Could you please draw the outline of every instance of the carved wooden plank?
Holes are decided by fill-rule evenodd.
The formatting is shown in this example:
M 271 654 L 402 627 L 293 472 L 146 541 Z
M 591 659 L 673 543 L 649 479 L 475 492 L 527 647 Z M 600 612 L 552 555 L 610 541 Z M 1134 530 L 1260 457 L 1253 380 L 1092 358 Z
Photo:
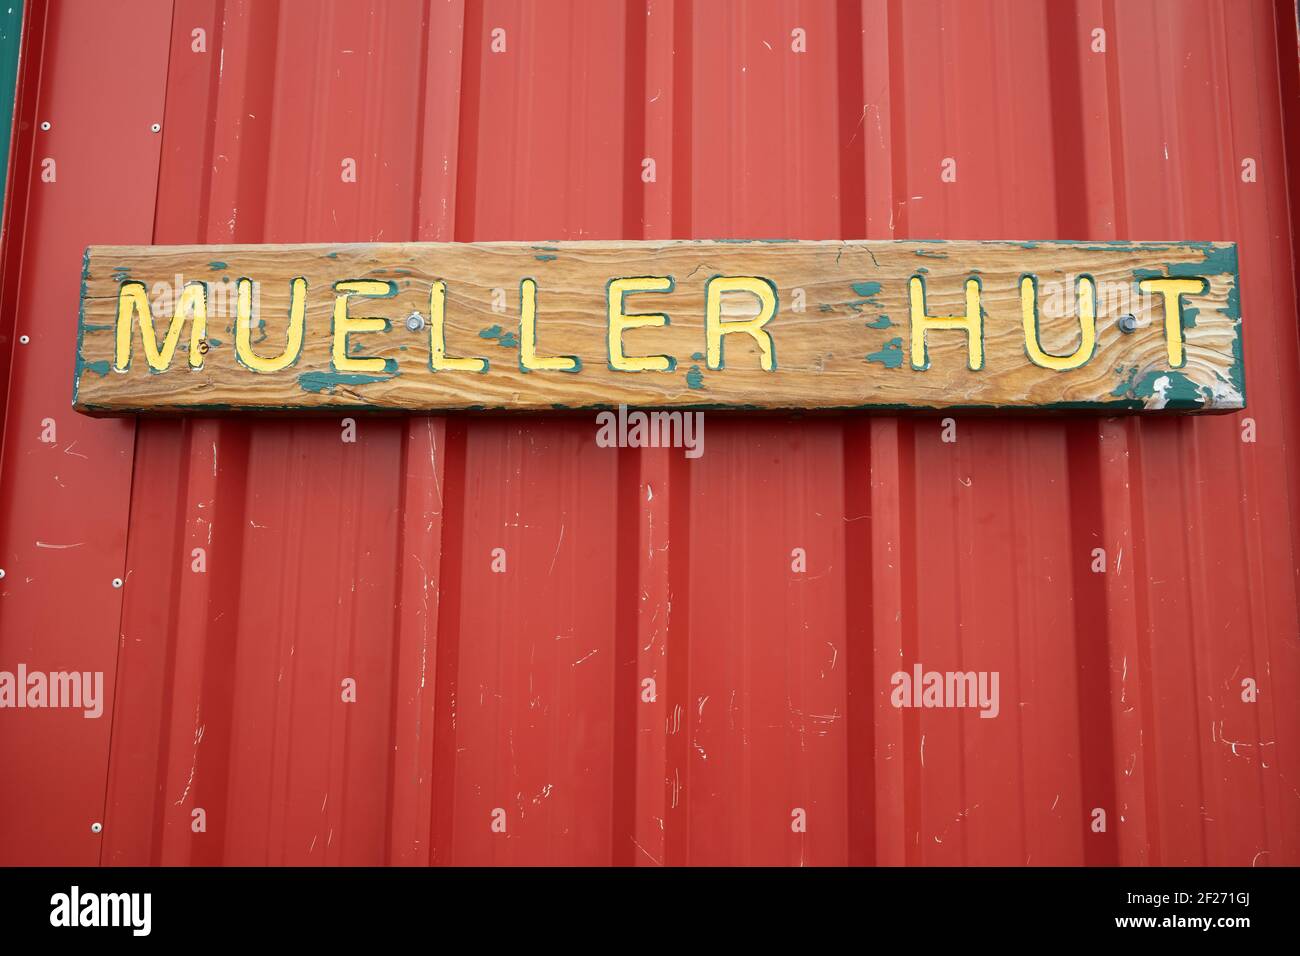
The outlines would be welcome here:
M 595 408 L 616 406 L 774 409 L 945 408 L 1227 411 L 1245 407 L 1236 248 L 1229 243 L 873 242 L 685 241 L 257 246 L 91 247 L 85 258 L 74 405 L 88 413 L 339 408 L 386 410 Z

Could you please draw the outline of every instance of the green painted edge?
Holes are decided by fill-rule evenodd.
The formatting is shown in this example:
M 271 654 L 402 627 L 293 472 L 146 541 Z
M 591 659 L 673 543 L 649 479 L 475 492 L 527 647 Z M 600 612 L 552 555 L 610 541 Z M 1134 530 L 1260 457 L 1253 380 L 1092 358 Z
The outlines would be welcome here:
M 17 77 L 23 17 L 23 0 L 10 0 L 0 12 L 0 105 L 7 120 L 0 127 L 0 202 L 4 198 L 7 182 L 8 162 L 14 118 Z

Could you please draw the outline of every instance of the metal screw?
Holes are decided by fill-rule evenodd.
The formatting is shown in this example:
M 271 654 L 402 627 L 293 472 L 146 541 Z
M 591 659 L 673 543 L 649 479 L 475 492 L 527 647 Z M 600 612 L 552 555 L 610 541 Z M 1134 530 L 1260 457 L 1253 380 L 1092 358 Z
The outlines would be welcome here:
M 48 131 L 52 128 L 52 124 L 48 121 L 42 122 L 40 127 L 42 131 Z
M 420 312 L 414 311 L 406 318 L 405 323 L 408 330 L 413 331 L 420 331 L 425 326 L 425 320 Z
M 103 827 L 102 823 L 98 822 L 93 822 L 90 828 L 92 832 L 97 834 L 103 831 Z
M 153 133 L 157 133 L 161 131 L 161 126 L 159 123 L 155 123 L 151 125 L 151 130 Z
M 1121 332 L 1128 333 L 1132 333 L 1137 329 L 1138 325 L 1136 318 L 1131 314 L 1127 314 L 1120 317 L 1118 321 L 1118 325 Z
M 123 580 L 120 578 L 113 578 L 112 585 L 115 589 L 119 589 L 123 587 Z
M 24 334 L 19 337 L 20 344 L 24 345 L 29 344 L 30 340 L 29 336 Z
M 6 573 L 4 569 L 0 567 L 0 579 L 4 578 Z

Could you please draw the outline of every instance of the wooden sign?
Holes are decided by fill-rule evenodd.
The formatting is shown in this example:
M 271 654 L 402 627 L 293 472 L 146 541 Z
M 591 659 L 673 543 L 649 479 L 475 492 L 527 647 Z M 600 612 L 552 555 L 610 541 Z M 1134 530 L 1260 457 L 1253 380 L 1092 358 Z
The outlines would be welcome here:
M 93 247 L 85 253 L 74 406 L 89 413 L 332 409 L 409 410 L 489 409 L 540 410 L 615 406 L 774 409 L 960 408 L 1227 411 L 1245 407 L 1236 248 L 1228 243 L 886 242 L 677 241 L 257 246 Z

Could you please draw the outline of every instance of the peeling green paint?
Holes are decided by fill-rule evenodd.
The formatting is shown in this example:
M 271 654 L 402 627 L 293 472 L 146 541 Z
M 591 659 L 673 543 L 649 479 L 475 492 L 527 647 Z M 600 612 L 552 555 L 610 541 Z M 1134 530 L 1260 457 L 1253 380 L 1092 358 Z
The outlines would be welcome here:
M 1176 409 L 1198 408 L 1205 404 L 1205 397 L 1199 387 L 1178 370 L 1151 370 L 1139 380 L 1133 388 L 1134 398 L 1145 399 L 1163 395 L 1166 407 Z M 1163 389 L 1156 387 L 1163 381 L 1167 382 Z
M 880 293 L 881 289 L 881 283 L 877 281 L 859 281 L 861 282 L 852 283 L 851 287 L 856 295 L 864 299 L 869 299 Z
M 692 366 L 686 375 L 686 381 L 689 387 L 693 389 L 703 389 L 703 377 L 701 371 L 698 366 Z
M 1229 370 L 1229 378 L 1231 384 L 1239 394 L 1244 405 L 1246 393 L 1243 345 L 1240 324 L 1237 324 L 1235 337 L 1232 344 L 1233 363 Z
M 85 307 L 87 287 L 89 279 L 89 246 L 83 252 L 82 268 L 78 306 L 78 313 L 72 402 L 76 405 L 78 398 L 80 385 L 85 365 L 82 352 L 85 330 Z
M 881 330 L 891 327 L 892 323 L 890 317 L 886 314 L 881 314 L 875 320 L 866 322 L 865 324 L 867 328 Z
M 302 373 L 298 378 L 300 387 L 305 391 L 316 393 L 320 393 L 328 391 L 332 393 L 335 387 L 342 386 L 359 385 L 388 380 L 393 377 L 392 374 L 376 374 L 354 373 L 324 372 L 318 371 Z
M 1235 321 L 1239 321 L 1241 317 L 1240 304 L 1240 282 L 1239 277 L 1237 277 L 1229 291 L 1224 309 L 1220 311 L 1228 318 Z
M 1213 274 L 1224 273 L 1236 274 L 1238 270 L 1238 263 L 1237 250 L 1235 244 L 1222 247 L 1215 247 L 1207 243 L 1203 244 L 1192 243 L 1193 247 L 1203 249 L 1202 271 Z
M 1149 268 L 1133 269 L 1134 280 L 1166 278 L 1205 278 L 1209 276 L 1224 273 L 1236 276 L 1238 271 L 1237 251 L 1234 245 L 1219 248 L 1206 243 L 1188 243 L 1182 248 L 1192 248 L 1202 252 L 1202 259 L 1198 261 L 1165 262 L 1163 271 Z
M 903 360 L 902 337 L 894 337 L 888 341 L 881 350 L 866 355 L 866 361 L 881 364 L 888 368 L 896 368 L 901 367 Z
M 1132 397 L 1134 382 L 1139 369 L 1135 366 L 1130 369 L 1126 378 L 1110 393 L 1112 397 L 1118 398 L 1125 397 Z M 1120 366 L 1115 370 L 1116 374 L 1123 375 L 1123 367 Z
M 208 264 L 211 271 L 222 271 L 229 268 L 227 263 L 222 261 L 213 261 Z
M 500 325 L 494 325 L 479 332 L 479 337 L 490 340 L 495 340 L 498 345 L 507 348 L 517 348 L 519 343 L 513 332 L 505 332 Z

